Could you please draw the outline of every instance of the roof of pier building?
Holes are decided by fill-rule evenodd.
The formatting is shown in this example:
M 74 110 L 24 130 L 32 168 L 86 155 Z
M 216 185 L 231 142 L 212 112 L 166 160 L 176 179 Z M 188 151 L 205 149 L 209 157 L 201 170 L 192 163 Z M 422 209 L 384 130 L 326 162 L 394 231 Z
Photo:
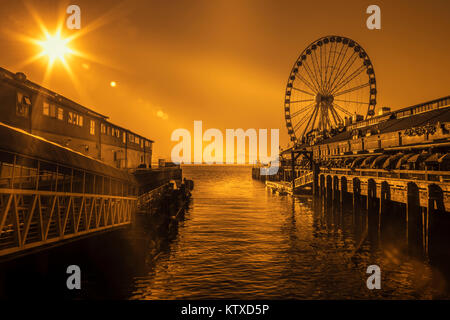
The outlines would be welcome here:
M 366 136 L 369 131 L 372 134 L 380 134 L 392 132 L 429 124 L 434 125 L 439 122 L 443 123 L 450 122 L 450 96 L 444 97 L 397 110 L 348 125 L 343 132 L 337 134 L 316 144 L 319 145 L 327 144 L 340 141 L 351 140 L 355 130 L 358 130 L 359 136 Z M 296 147 L 299 149 L 309 147 L 308 143 Z
M 47 97 L 52 98 L 59 102 L 72 108 L 77 109 L 81 111 L 89 114 L 92 116 L 106 120 L 109 118 L 109 117 L 81 105 L 57 93 L 27 79 L 24 73 L 19 72 L 14 74 L 14 73 L 6 69 L 0 67 L 0 79 L 12 83 L 16 86 L 31 90 L 40 94 Z
M 154 141 L 130 130 L 117 125 L 113 123 L 109 120 L 109 117 L 86 107 L 55 92 L 27 79 L 26 75 L 21 72 L 14 73 L 4 68 L 0 67 L 0 81 L 4 81 L 12 85 L 12 86 L 30 90 L 30 91 L 47 98 L 52 99 L 62 105 L 85 114 L 87 114 L 97 119 L 106 124 L 120 129 L 128 133 L 154 144 Z
M 365 136 L 368 134 L 380 134 L 389 133 L 429 124 L 430 125 L 436 125 L 438 122 L 443 123 L 450 122 L 450 107 L 446 107 L 446 108 L 435 110 L 398 119 L 391 119 L 368 126 L 345 131 L 338 134 L 319 143 L 319 145 L 331 143 L 351 139 L 353 135 L 353 130 L 358 130 L 359 136 Z

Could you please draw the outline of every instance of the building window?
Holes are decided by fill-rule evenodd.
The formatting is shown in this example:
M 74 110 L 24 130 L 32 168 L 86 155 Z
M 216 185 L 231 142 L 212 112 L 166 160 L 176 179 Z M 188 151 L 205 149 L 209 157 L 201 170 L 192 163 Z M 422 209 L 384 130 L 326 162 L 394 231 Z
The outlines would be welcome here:
M 107 129 L 107 135 L 111 135 L 111 127 L 108 126 Z
M 123 143 L 126 143 L 126 135 L 124 131 L 123 134 Z
M 56 109 L 55 105 L 51 104 L 50 105 L 50 117 L 55 118 L 56 118 Z
M 116 137 L 119 138 L 120 138 L 120 130 L 116 129 Z
M 106 127 L 102 122 L 101 127 L 101 132 L 102 134 L 106 134 Z
M 31 101 L 29 97 L 20 92 L 17 92 L 17 98 L 16 111 L 16 115 L 23 117 L 28 118 L 31 105 Z
M 50 103 L 46 101 L 44 101 L 43 104 L 43 115 L 47 116 L 61 120 L 63 120 L 63 115 L 64 113 L 63 108 L 56 107 L 55 105 Z
M 95 121 L 91 120 L 90 121 L 90 133 L 91 135 L 95 135 Z
M 68 112 L 68 123 L 76 125 L 82 127 L 83 125 L 83 116 L 77 114 L 72 112 Z
M 49 114 L 50 106 L 48 102 L 43 102 L 43 115 L 49 116 Z
M 58 120 L 63 120 L 63 117 L 64 113 L 63 108 L 58 108 L 57 111 L 57 116 Z

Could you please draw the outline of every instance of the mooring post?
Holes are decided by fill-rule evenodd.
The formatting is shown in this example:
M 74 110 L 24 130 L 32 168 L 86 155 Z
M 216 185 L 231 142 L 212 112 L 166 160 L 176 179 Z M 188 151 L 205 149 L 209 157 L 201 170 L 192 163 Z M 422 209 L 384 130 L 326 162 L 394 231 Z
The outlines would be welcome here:
M 353 181 L 353 206 L 355 210 L 353 211 L 359 211 L 361 204 L 361 183 L 359 179 L 358 178 L 354 178 Z
M 369 179 L 367 183 L 367 209 L 369 213 L 374 213 L 375 209 L 377 209 L 377 204 L 376 187 L 376 183 L 373 179 Z
M 449 228 L 450 226 L 450 218 L 446 214 L 444 203 L 444 197 L 442 189 L 437 184 L 432 184 L 428 186 L 428 200 L 427 213 L 428 217 L 427 248 L 430 256 L 436 256 L 449 255 L 447 246 L 442 244 L 450 242 Z
M 376 191 L 377 188 L 376 183 L 373 179 L 369 179 L 367 183 L 367 204 L 368 220 L 369 236 L 372 241 L 372 244 L 374 244 L 375 240 L 378 239 L 379 221 L 378 201 Z
M 345 206 L 347 198 L 348 198 L 347 184 L 347 180 L 346 177 L 342 176 L 341 179 L 341 185 L 340 200 L 342 209 Z
M 406 208 L 407 212 L 407 227 L 408 245 L 415 253 L 418 248 L 422 248 L 423 240 L 422 231 L 423 233 L 422 214 L 420 208 L 420 199 L 419 188 L 415 183 L 409 182 L 407 185 L 407 204 Z
M 389 220 L 392 216 L 391 196 L 389 183 L 385 181 L 384 180 L 381 184 L 380 193 L 380 204 L 379 215 L 380 227 L 381 235 L 383 236 L 385 229 L 386 228 L 384 227 L 389 228 Z
M 319 195 L 319 175 L 320 169 L 318 164 L 314 161 L 312 163 L 313 181 L 313 193 L 315 196 Z
M 332 205 L 333 193 L 332 177 L 329 175 L 327 175 L 326 180 L 326 200 L 328 205 Z
M 337 205 L 339 205 L 340 199 L 341 196 L 339 195 L 341 194 L 339 184 L 339 178 L 336 176 L 334 176 L 333 179 L 333 202 Z
M 325 195 L 325 178 L 324 174 L 321 174 L 319 178 L 320 184 L 320 194 L 323 198 Z

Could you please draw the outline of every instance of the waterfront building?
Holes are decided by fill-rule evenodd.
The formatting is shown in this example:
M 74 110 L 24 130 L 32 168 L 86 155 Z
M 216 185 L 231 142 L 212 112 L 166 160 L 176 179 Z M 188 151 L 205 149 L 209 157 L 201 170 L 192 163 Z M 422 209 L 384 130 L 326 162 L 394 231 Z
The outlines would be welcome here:
M 153 141 L 130 130 L 114 124 L 108 120 L 108 117 L 81 105 L 27 79 L 24 73 L 14 73 L 0 67 L 0 122 L 19 128 L 34 135 L 39 136 L 104 162 L 114 167 L 122 169 L 130 169 L 151 167 L 152 147 Z

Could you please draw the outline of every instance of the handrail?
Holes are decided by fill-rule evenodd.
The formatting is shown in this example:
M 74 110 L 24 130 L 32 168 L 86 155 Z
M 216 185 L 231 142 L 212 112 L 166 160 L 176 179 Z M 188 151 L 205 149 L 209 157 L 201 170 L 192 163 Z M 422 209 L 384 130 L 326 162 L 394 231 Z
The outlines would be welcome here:
M 294 179 L 293 187 L 295 188 L 298 187 L 311 183 L 313 180 L 313 172 L 311 171 L 301 176 Z

